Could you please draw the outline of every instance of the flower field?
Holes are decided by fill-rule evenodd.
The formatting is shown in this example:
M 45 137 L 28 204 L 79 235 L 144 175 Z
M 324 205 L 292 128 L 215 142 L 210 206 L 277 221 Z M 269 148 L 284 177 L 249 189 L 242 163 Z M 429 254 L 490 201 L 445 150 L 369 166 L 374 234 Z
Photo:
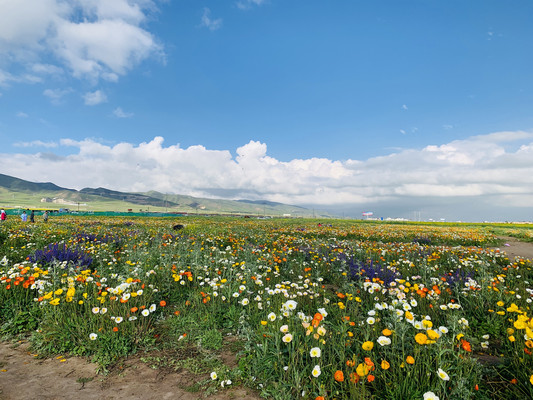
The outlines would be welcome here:
M 490 226 L 447 226 L 435 224 L 395 224 L 329 220 L 325 224 L 314 220 L 261 220 L 238 218 L 188 217 L 180 221 L 186 228 L 174 232 L 169 218 L 60 217 L 33 224 L 10 220 L 0 226 L 0 333 L 4 339 L 28 336 L 34 351 L 44 356 L 67 354 L 89 357 L 105 371 L 124 357 L 139 352 L 149 362 L 171 350 L 176 357 L 162 360 L 167 367 L 185 367 L 205 376 L 202 386 L 209 393 L 236 384 L 250 386 L 268 399 L 504 399 L 533 398 L 533 321 L 532 317 L 533 276 L 531 260 L 507 258 L 503 252 L 487 248 L 499 244 Z M 216 354 L 229 343 L 239 359 L 237 366 L 224 364 Z M 523 237 L 532 237 L 530 228 L 518 230 Z M 185 365 L 180 354 L 194 354 Z

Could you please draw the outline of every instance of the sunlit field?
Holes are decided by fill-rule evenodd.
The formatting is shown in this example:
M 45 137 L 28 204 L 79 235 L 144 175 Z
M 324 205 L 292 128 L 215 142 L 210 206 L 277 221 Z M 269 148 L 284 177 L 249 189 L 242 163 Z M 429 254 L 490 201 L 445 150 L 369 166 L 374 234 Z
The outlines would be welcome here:
M 0 332 L 4 340 L 29 338 L 33 352 L 44 357 L 61 354 L 84 356 L 98 364 L 103 374 L 125 357 L 134 353 L 155 367 L 184 368 L 205 376 L 200 388 L 207 394 L 237 385 L 249 386 L 268 399 L 533 399 L 533 322 L 530 309 L 533 293 L 533 273 L 530 259 L 510 259 L 490 246 L 499 246 L 495 232 L 532 239 L 531 229 L 510 227 L 395 224 L 332 220 L 260 220 L 249 218 L 110 218 L 61 216 L 31 224 L 12 218 L 0 226 Z M 223 348 L 238 355 L 238 365 L 229 365 L 219 356 Z M 184 224 L 184 229 L 172 230 L 175 223 Z

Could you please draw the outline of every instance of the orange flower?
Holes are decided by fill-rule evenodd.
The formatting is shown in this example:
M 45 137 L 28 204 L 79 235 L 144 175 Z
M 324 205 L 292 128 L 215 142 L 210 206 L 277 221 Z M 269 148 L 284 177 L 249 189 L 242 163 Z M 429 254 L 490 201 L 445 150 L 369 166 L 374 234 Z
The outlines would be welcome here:
M 355 364 L 356 363 L 352 360 L 348 360 L 347 359 L 346 364 L 349 367 L 353 367 Z
M 113 327 L 113 332 L 118 332 L 118 327 Z
M 129 310 L 133 313 L 134 313 L 138 311 L 138 308 L 137 307 L 133 307 Z
M 159 303 L 161 307 L 165 307 L 166 305 L 166 301 L 162 300 L 163 301 L 159 301 L 161 302 Z
M 461 344 L 463 349 L 468 352 L 471 352 L 471 346 L 469 342 L 463 339 L 461 339 Z
M 368 375 L 367 380 L 369 382 L 373 382 L 375 380 L 375 376 L 373 375 Z
M 414 357 L 410 356 L 409 355 L 406 359 L 406 361 L 407 363 L 412 365 L 413 363 L 414 365 L 415 361 Z
M 334 379 L 339 382 L 343 382 L 344 380 L 344 375 L 342 371 L 341 370 L 337 370 L 334 374 Z
M 357 373 L 353 372 L 350 375 L 350 382 L 355 384 L 356 383 L 359 381 L 359 375 L 358 377 Z
M 317 400 L 325 400 L 324 396 L 318 396 L 314 399 Z

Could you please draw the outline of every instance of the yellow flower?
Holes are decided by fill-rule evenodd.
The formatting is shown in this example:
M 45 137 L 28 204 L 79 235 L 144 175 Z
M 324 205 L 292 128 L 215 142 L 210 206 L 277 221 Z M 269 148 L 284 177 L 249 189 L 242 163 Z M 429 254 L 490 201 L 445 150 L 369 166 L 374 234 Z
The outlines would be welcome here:
M 514 336 L 512 336 L 512 335 L 508 337 L 509 341 L 514 342 L 516 340 Z
M 503 307 L 504 306 L 504 302 L 502 301 L 498 301 L 497 304 L 498 306 Z
M 423 319 L 422 323 L 425 328 L 431 328 L 433 325 L 432 321 L 428 320 Z
M 60 298 L 55 298 L 48 303 L 55 306 L 59 304 L 60 300 Z
M 431 329 L 429 329 L 428 328 L 427 333 L 430 339 L 435 340 L 439 338 L 440 336 L 441 335 L 437 332 Z
M 357 375 L 361 377 L 367 376 L 370 371 L 370 366 L 364 363 L 361 363 L 357 366 L 356 371 Z
M 381 364 L 381 368 L 384 370 L 386 370 L 390 368 L 390 363 L 385 360 L 382 360 Z
M 261 325 L 266 326 L 267 325 L 267 321 L 262 320 L 261 323 Z
M 531 375 L 530 378 L 530 382 L 533 386 L 533 375 Z
M 367 341 L 362 344 L 363 351 L 364 350 L 368 351 L 372 350 L 374 345 L 373 342 L 369 341 Z
M 418 344 L 422 345 L 427 344 L 428 338 L 425 334 L 421 333 L 419 333 L 415 336 L 415 340 Z

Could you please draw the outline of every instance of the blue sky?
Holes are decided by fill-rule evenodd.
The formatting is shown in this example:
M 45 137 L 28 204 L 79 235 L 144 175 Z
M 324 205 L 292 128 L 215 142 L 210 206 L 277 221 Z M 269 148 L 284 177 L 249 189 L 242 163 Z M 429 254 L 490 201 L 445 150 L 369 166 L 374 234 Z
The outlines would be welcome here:
M 533 51 L 533 28 L 527 16 L 533 15 L 532 1 L 507 2 L 487 0 L 458 1 L 404 0 L 363 1 L 275 0 L 113 0 L 0 0 L 0 172 L 32 181 L 51 181 L 66 188 L 101 187 L 119 190 L 138 191 L 154 190 L 208 197 L 264 199 L 321 208 L 352 216 L 371 210 L 376 216 L 390 217 L 477 220 L 533 220 Z

